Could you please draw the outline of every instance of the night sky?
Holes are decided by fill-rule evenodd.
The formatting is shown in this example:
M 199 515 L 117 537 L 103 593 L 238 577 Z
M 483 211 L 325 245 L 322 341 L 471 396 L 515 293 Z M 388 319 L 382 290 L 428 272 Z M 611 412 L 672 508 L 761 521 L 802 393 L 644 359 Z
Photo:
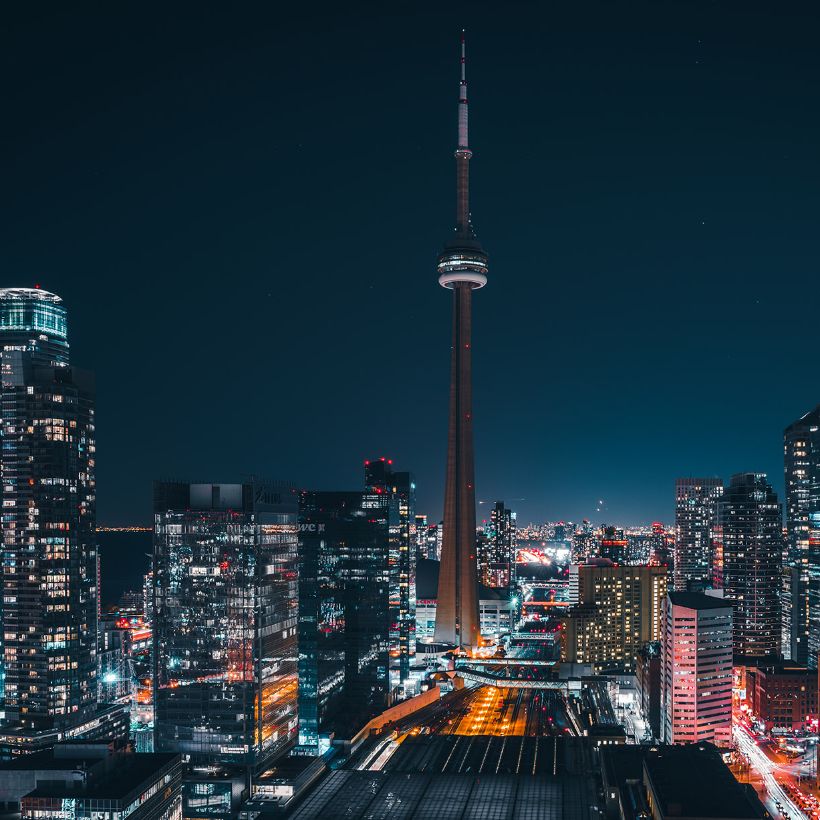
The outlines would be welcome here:
M 637 522 L 672 518 L 674 477 L 765 470 L 782 494 L 782 427 L 820 402 L 818 355 L 820 144 L 818 14 L 810 3 L 431 3 L 223 4 L 108 5 L 54 4 L 4 9 L 0 51 L 2 118 L 0 285 L 40 285 L 63 296 L 69 309 L 73 362 L 96 371 L 98 387 L 98 518 L 102 524 L 148 523 L 153 477 L 229 481 L 254 473 L 327 490 L 360 487 L 363 458 L 387 455 L 417 475 L 418 511 L 440 516 L 446 437 L 451 295 L 436 284 L 435 258 L 453 223 L 459 30 L 467 26 L 474 224 L 490 258 L 490 283 L 474 299 L 474 403 L 478 499 L 506 499 L 524 521 L 563 518 Z

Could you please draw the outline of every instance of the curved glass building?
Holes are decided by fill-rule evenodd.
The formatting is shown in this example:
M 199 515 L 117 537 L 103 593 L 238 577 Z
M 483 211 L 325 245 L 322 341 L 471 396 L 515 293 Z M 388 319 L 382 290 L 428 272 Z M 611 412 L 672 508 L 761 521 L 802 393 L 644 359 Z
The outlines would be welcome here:
M 3 350 L 15 349 L 31 353 L 38 364 L 65 366 L 69 360 L 69 347 L 67 335 L 67 312 L 60 296 L 39 288 L 1 288 L 0 293 L 0 336 Z

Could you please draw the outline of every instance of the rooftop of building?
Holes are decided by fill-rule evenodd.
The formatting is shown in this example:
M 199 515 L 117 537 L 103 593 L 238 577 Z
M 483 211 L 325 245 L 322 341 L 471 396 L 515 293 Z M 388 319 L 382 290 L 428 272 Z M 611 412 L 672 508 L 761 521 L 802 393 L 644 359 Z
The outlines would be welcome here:
M 126 797 L 168 766 L 181 760 L 178 754 L 170 753 L 122 753 L 101 755 L 99 749 L 90 749 L 84 753 L 79 744 L 72 754 L 63 754 L 48 750 L 20 757 L 7 763 L 0 764 L 0 770 L 24 771 L 73 772 L 87 771 L 87 777 L 84 783 L 73 781 L 63 783 L 56 779 L 40 786 L 30 793 L 28 797 L 69 797 L 116 800 Z
M 260 774 L 257 778 L 257 782 L 263 782 L 271 780 L 289 780 L 297 777 L 310 767 L 316 765 L 318 759 L 314 756 L 302 755 L 288 755 L 280 759 L 272 766 Z
M 90 767 L 98 764 L 106 759 L 111 752 L 105 743 L 88 743 L 80 741 L 63 743 L 57 745 L 52 748 L 16 757 L 11 760 L 0 762 L 0 771 L 28 771 L 32 770 L 51 771 L 57 771 Z
M 761 663 L 752 667 L 749 671 L 754 672 L 758 672 L 768 676 L 807 677 L 813 679 L 817 679 L 817 672 L 806 667 L 797 664 L 787 660 L 776 663 L 771 663 L 767 664 Z
M 732 602 L 727 599 L 703 593 L 687 591 L 673 591 L 668 593 L 670 601 L 673 605 L 696 610 L 704 610 L 726 608 L 732 608 Z
M 636 781 L 648 783 L 654 792 L 661 817 L 722 818 L 726 820 L 743 820 L 768 817 L 767 813 L 751 787 L 739 783 L 725 764 L 717 747 L 707 741 L 696 744 L 668 746 L 629 746 L 611 747 L 601 751 L 601 763 L 605 781 L 610 788 L 616 785 L 626 792 Z
M 517 775 L 478 776 L 470 774 L 443 774 L 415 772 L 360 771 L 338 770 L 330 773 L 302 802 L 292 815 L 293 820 L 307 820 L 337 816 L 334 807 L 344 807 L 344 816 L 350 820 L 368 817 L 412 818 L 416 820 L 438 820 L 461 817 L 509 817 L 532 818 L 545 816 L 544 809 L 548 806 L 553 816 L 568 820 L 588 820 L 599 815 L 591 810 L 597 806 L 597 790 L 593 778 L 577 777 Z
M 767 816 L 764 808 L 752 790 L 739 783 L 723 761 L 718 749 L 710 742 L 690 745 L 652 747 L 644 759 L 645 772 L 665 816 L 683 816 L 707 818 L 750 818 Z M 699 788 L 692 788 L 696 782 Z
M 804 433 L 804 429 L 816 425 L 820 425 L 820 404 L 806 413 L 797 420 L 788 426 L 785 430 L 787 434 L 791 432 Z
M 18 287 L 0 288 L 0 300 L 32 300 L 47 301 L 55 303 L 62 303 L 62 297 L 36 286 L 34 288 Z

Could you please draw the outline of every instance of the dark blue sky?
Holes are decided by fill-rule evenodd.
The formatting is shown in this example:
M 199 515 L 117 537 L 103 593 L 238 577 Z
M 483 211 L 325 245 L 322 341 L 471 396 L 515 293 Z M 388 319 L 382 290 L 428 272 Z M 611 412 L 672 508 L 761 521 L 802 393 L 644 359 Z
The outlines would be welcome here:
M 436 283 L 435 256 L 452 226 L 458 32 L 468 27 L 474 222 L 491 259 L 490 285 L 475 298 L 475 424 L 479 499 L 512 498 L 521 518 L 670 519 L 675 476 L 765 470 L 782 492 L 782 427 L 820 401 L 817 343 L 820 162 L 818 15 L 810 3 L 472 3 L 390 4 L 259 4 L 75 9 L 6 14 L 0 51 L 3 110 L 0 278 L 3 285 L 41 284 L 67 300 L 74 361 L 97 373 L 99 520 L 107 524 L 149 521 L 153 477 L 229 480 L 253 472 L 322 488 L 357 487 L 364 457 L 386 454 L 417 474 L 419 510 L 440 515 L 445 450 L 450 298 Z

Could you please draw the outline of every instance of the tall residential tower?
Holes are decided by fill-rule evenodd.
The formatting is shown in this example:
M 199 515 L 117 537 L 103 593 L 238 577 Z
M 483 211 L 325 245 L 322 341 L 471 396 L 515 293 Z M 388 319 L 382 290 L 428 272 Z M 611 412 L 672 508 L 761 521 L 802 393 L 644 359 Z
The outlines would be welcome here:
M 740 473 L 732 476 L 718 507 L 715 547 L 717 572 L 724 595 L 734 606 L 734 652 L 737 659 L 756 661 L 777 659 L 781 646 L 781 630 L 779 584 L 782 568 L 782 535 L 781 508 L 774 491 L 763 473 Z
M 4 674 L 5 715 L 0 725 L 0 757 L 51 746 L 59 736 L 111 739 L 128 728 L 122 708 L 97 709 L 97 551 L 95 529 L 95 428 L 93 375 L 70 366 L 66 310 L 59 296 L 38 288 L 8 288 L 0 290 L 0 436 L 3 442 L 1 463 L 3 498 L 2 531 L 2 667 Z
M 817 668 L 818 651 L 820 647 L 820 532 L 817 527 L 820 522 L 820 405 L 787 427 L 784 432 L 784 452 L 787 540 L 784 557 L 786 562 L 786 586 L 784 590 L 784 654 L 799 664 Z
M 458 145 L 455 153 L 457 173 L 457 214 L 454 234 L 445 244 L 438 261 L 439 284 L 453 292 L 453 310 L 448 448 L 445 486 L 444 523 L 435 640 L 466 647 L 476 646 L 480 639 L 476 560 L 476 530 L 471 373 L 471 292 L 487 283 L 487 256 L 477 238 L 471 223 L 469 205 L 469 163 L 472 153 L 469 147 L 465 43 L 462 34 L 461 49 L 461 75 L 458 108 Z
M 723 493 L 723 481 L 718 478 L 678 478 L 676 482 L 676 499 L 675 518 L 676 534 L 674 560 L 674 589 L 685 592 L 690 585 L 710 586 L 713 573 L 713 542 L 717 505 Z

